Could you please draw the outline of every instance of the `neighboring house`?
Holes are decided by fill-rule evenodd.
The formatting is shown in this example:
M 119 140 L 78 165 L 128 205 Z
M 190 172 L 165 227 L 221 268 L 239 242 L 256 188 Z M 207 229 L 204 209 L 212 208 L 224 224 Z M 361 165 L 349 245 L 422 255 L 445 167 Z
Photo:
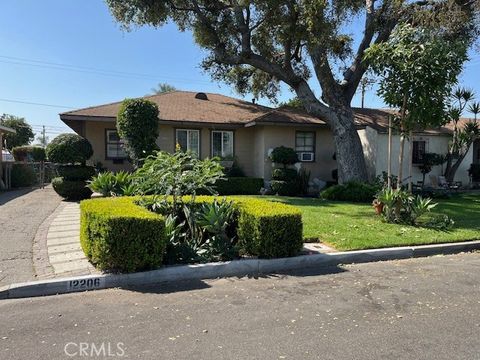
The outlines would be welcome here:
M 332 134 L 326 122 L 311 116 L 300 110 L 284 107 L 275 109 L 217 94 L 175 91 L 146 97 L 159 106 L 159 135 L 157 143 L 161 150 L 173 152 L 177 144 L 198 154 L 201 158 L 217 156 L 226 159 L 235 158 L 247 176 L 261 177 L 268 181 L 271 176 L 272 164 L 268 156 L 275 147 L 282 146 L 294 148 L 298 153 L 301 161 L 297 166 L 302 167 L 311 172 L 311 180 L 316 178 L 323 181 L 333 181 L 332 173 L 336 168 L 335 153 Z M 115 171 L 132 167 L 126 158 L 122 142 L 116 131 L 116 118 L 121 102 L 108 104 L 67 112 L 60 114 L 61 120 L 77 133 L 90 141 L 94 149 L 93 162 L 100 162 L 109 169 Z M 386 170 L 387 130 L 389 111 L 376 109 L 354 109 L 359 134 L 362 140 L 371 178 Z M 451 131 L 445 127 L 441 129 L 420 134 L 414 139 L 414 156 L 420 156 L 423 151 L 446 153 L 449 138 Z M 398 158 L 398 145 L 395 145 L 393 159 Z M 422 178 L 417 168 L 415 172 L 415 180 Z M 472 161 L 472 156 L 465 161 L 467 169 Z M 459 174 L 466 171 L 463 166 Z M 398 143 L 398 135 L 394 142 Z

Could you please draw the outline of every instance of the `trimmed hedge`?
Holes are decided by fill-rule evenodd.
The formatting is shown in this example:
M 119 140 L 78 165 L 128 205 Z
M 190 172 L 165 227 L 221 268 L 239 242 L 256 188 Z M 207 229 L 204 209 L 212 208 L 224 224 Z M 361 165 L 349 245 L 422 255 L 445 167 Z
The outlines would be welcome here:
M 135 197 L 106 198 L 81 201 L 81 242 L 82 248 L 86 255 L 98 268 L 110 271 L 131 272 L 154 268 L 161 265 L 166 247 L 165 224 L 162 216 L 149 211 L 135 203 L 141 198 Z M 238 249 L 242 254 L 256 256 L 263 258 L 277 258 L 297 255 L 302 248 L 303 244 L 302 232 L 303 228 L 300 210 L 289 205 L 252 198 L 230 197 L 238 213 L 237 235 L 238 239 Z M 197 196 L 195 200 L 199 204 L 213 201 L 214 196 Z
M 13 164 L 11 174 L 11 184 L 13 188 L 26 187 L 32 186 L 36 184 L 38 180 L 37 176 L 32 166 L 28 164 Z
M 85 181 L 81 180 L 66 180 L 62 177 L 57 177 L 52 180 L 52 185 L 55 191 L 62 197 L 69 200 L 81 200 L 89 198 L 93 192 L 85 185 L 87 185 Z
M 39 146 L 20 146 L 12 149 L 12 153 L 16 161 L 33 161 L 37 162 L 44 161 L 46 157 L 45 149 Z
M 166 245 L 165 227 L 164 218 L 133 203 L 135 198 L 127 197 L 120 198 L 112 198 L 94 199 L 82 201 L 80 205 L 81 213 L 81 232 L 80 239 L 82 248 L 85 254 L 99 269 L 118 272 L 132 272 L 156 268 L 161 265 L 165 251 Z
M 229 177 L 224 180 L 220 180 L 216 182 L 215 187 L 219 195 L 259 195 L 260 189 L 264 186 L 264 182 L 262 178 L 244 177 Z
M 299 209 L 295 207 L 277 202 L 272 202 L 258 199 L 238 198 L 233 200 L 239 210 L 237 234 L 239 239 L 239 246 L 241 251 L 247 254 L 258 256 L 262 258 L 274 258 L 294 256 L 298 254 L 303 246 L 303 227 L 301 213 Z

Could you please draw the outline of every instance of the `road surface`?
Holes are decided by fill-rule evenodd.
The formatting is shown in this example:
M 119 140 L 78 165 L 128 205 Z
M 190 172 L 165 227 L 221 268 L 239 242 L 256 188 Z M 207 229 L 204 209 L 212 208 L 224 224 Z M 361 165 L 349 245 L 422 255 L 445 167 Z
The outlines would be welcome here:
M 254 279 L 247 278 L 192 282 L 180 282 L 174 285 L 161 284 L 153 287 L 125 290 L 109 290 L 40 298 L 0 301 L 0 359 L 74 359 L 97 358 L 162 359 L 443 359 L 480 359 L 480 253 L 458 255 L 354 265 Z

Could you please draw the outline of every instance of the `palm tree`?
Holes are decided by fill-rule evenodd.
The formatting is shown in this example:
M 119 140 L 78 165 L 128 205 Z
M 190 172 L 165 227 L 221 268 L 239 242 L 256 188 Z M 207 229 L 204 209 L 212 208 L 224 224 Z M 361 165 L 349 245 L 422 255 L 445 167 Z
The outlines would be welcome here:
M 478 102 L 472 102 L 468 107 L 468 111 L 473 114 L 474 114 L 474 118 L 476 122 L 477 120 L 477 116 L 480 112 L 480 103 Z

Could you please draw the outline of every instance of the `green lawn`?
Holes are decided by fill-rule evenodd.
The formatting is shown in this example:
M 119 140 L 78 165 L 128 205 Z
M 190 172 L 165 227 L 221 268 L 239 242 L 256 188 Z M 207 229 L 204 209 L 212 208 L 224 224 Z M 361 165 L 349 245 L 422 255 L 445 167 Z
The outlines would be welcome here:
M 371 205 L 328 201 L 318 199 L 306 198 L 278 197 L 267 197 L 272 201 L 279 201 L 296 206 L 302 210 L 304 229 L 304 238 L 308 241 L 321 241 L 339 250 L 354 250 L 372 248 L 452 242 L 480 239 L 480 194 L 456 195 L 449 199 L 436 200 L 439 204 L 435 209 L 435 214 L 445 214 L 454 219 L 455 223 L 453 228 L 447 232 L 425 228 L 385 223 L 380 217 L 375 215 L 374 210 Z

